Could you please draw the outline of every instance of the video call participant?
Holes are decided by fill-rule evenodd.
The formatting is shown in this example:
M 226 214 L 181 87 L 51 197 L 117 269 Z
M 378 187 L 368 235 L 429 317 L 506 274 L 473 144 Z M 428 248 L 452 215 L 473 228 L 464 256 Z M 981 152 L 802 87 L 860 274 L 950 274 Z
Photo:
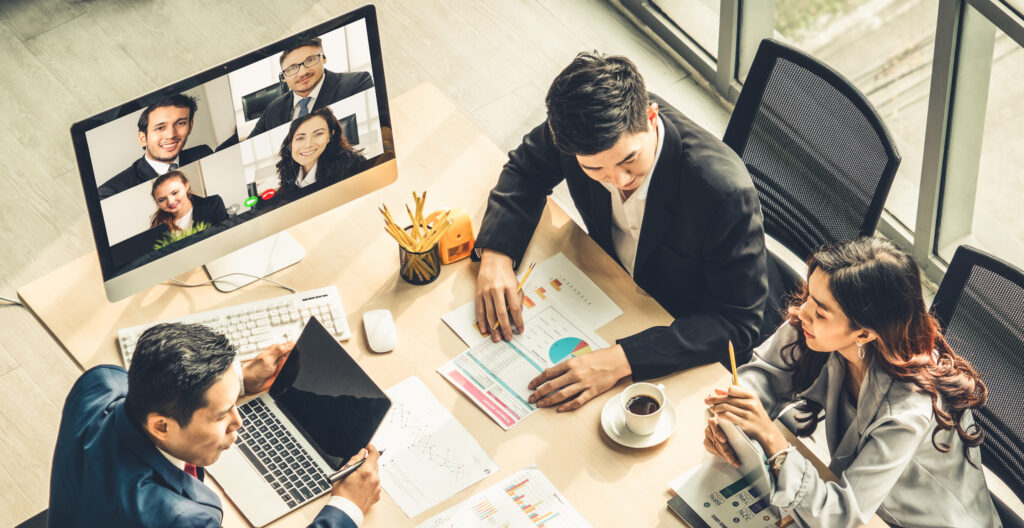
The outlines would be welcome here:
M 709 420 L 704 443 L 707 450 L 734 463 L 735 457 L 720 428 L 721 422 L 733 422 L 763 447 L 777 480 L 770 501 L 810 527 L 852 527 L 866 524 L 875 513 L 890 525 L 905 527 L 988 527 L 1000 524 L 981 467 L 982 432 L 973 421 L 971 410 L 985 405 L 987 389 L 969 363 L 949 348 L 935 319 L 925 308 L 918 268 L 910 256 L 885 239 L 866 237 L 822 248 L 810 258 L 806 288 L 789 309 L 789 318 L 769 340 L 755 350 L 752 362 L 739 369 L 739 385 L 716 391 L 705 399 L 715 417 Z M 833 474 L 838 475 L 838 482 L 825 482 L 807 459 L 790 447 L 772 420 L 785 405 L 798 401 L 799 436 L 808 436 L 816 429 L 823 409 Z
M 212 149 L 206 145 L 199 145 L 188 149 L 184 148 L 192 128 L 194 116 L 198 107 L 195 98 L 184 94 L 176 94 L 152 104 L 143 111 L 138 120 L 138 140 L 145 153 L 140 159 L 99 187 L 99 197 L 103 199 L 153 179 L 162 174 L 193 162 L 212 153 Z
M 280 59 L 283 79 L 288 86 L 289 91 L 270 102 L 248 136 L 251 137 L 303 116 L 316 109 L 322 108 L 374 86 L 372 76 L 366 72 L 337 73 L 324 69 L 327 61 L 320 38 L 312 38 L 296 44 L 282 53 Z
M 151 218 L 150 228 L 156 227 L 162 224 L 167 226 L 169 232 L 185 231 L 201 224 L 214 225 L 229 218 L 222 198 L 218 195 L 203 197 L 191 194 L 188 178 L 180 171 L 175 170 L 162 175 L 153 181 L 151 194 L 158 209 Z
M 235 405 L 241 394 L 256 394 L 268 389 L 294 343 L 273 346 L 239 368 L 235 359 L 235 349 L 224 336 L 200 325 L 160 324 L 146 331 L 140 338 L 129 370 L 104 364 L 86 371 L 73 387 L 65 403 L 51 473 L 49 525 L 63 527 L 122 526 L 221 527 L 223 508 L 214 492 L 204 484 L 205 471 L 235 439 L 242 422 Z M 330 500 L 310 526 L 321 528 L 356 528 L 366 511 L 379 500 L 378 451 L 371 445 L 350 460 L 359 460 L 368 452 L 367 461 L 354 473 L 333 485 Z
M 500 320 L 500 332 L 491 337 L 511 339 L 513 330 L 525 331 L 514 269 L 520 262 L 554 186 L 564 180 L 592 238 L 632 276 L 635 282 L 676 318 L 670 326 L 654 327 L 618 340 L 614 346 L 575 357 L 549 368 L 530 382 L 531 402 L 543 407 L 557 405 L 559 411 L 574 410 L 628 376 L 640 381 L 715 361 L 727 361 L 729 339 L 744 360 L 758 336 L 768 291 L 762 219 L 757 194 L 745 166 L 731 149 L 659 98 L 648 94 L 637 68 L 625 57 L 582 53 L 555 78 L 546 97 L 548 120 L 531 131 L 511 154 L 490 196 L 476 245 L 481 259 L 477 287 L 477 317 L 490 328 Z
M 360 171 L 367 159 L 349 144 L 337 119 L 330 108 L 324 107 L 292 122 L 288 132 L 281 145 L 277 167 L 280 183 L 276 196 L 286 200 L 301 189 L 306 189 L 315 184 L 319 188 L 338 182 Z

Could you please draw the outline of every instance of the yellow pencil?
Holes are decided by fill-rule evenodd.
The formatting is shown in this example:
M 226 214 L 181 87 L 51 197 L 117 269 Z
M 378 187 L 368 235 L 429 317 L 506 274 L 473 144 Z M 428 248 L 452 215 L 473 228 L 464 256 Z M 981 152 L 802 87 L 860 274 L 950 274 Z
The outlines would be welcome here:
M 532 262 L 529 266 L 527 270 L 519 282 L 516 293 L 518 294 L 522 289 L 527 279 L 534 268 L 536 263 Z M 500 323 L 496 320 L 492 328 L 492 332 L 500 328 Z
M 731 365 L 732 374 L 733 378 L 733 385 L 738 385 L 738 379 L 736 362 L 733 344 L 732 344 L 731 339 L 728 343 L 729 347 L 729 353 Z

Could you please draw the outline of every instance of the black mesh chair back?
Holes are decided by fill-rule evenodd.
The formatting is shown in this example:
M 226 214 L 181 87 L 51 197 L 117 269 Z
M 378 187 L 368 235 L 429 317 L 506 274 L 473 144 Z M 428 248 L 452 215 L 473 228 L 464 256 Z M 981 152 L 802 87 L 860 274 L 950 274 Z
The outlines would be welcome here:
M 987 406 L 972 414 L 986 434 L 981 447 L 983 464 L 1010 487 L 1018 497 L 1024 498 L 1024 415 L 1021 408 L 1024 401 L 1024 271 L 979 250 L 966 246 L 957 249 L 933 302 L 932 310 L 941 323 L 951 348 L 971 363 L 988 387 Z M 1014 522 L 1004 518 L 1005 526 L 1021 526 L 1020 518 Z
M 725 133 L 724 142 L 736 151 L 747 166 L 759 194 L 766 232 L 800 257 L 807 258 L 813 250 L 824 244 L 873 234 L 901 158 L 887 129 L 869 101 L 840 74 L 828 66 L 796 49 L 771 39 L 764 39 L 761 43 Z

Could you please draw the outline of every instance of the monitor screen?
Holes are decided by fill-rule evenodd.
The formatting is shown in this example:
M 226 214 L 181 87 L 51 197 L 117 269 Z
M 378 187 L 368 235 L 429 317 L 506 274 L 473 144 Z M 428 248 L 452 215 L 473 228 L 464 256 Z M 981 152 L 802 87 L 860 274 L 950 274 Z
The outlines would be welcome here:
M 375 10 L 368 5 L 79 122 L 72 126 L 72 136 L 107 293 L 111 301 L 193 268 L 396 180 L 397 176 Z

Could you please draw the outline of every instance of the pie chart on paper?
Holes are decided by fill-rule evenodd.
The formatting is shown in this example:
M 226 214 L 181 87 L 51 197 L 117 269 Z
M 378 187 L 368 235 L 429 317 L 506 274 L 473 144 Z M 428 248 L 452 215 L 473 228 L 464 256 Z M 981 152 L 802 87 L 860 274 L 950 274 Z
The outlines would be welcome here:
M 570 356 L 577 356 L 591 352 L 591 348 L 588 343 L 579 338 L 574 337 L 560 338 L 549 347 L 549 357 L 553 363 L 557 363 Z

